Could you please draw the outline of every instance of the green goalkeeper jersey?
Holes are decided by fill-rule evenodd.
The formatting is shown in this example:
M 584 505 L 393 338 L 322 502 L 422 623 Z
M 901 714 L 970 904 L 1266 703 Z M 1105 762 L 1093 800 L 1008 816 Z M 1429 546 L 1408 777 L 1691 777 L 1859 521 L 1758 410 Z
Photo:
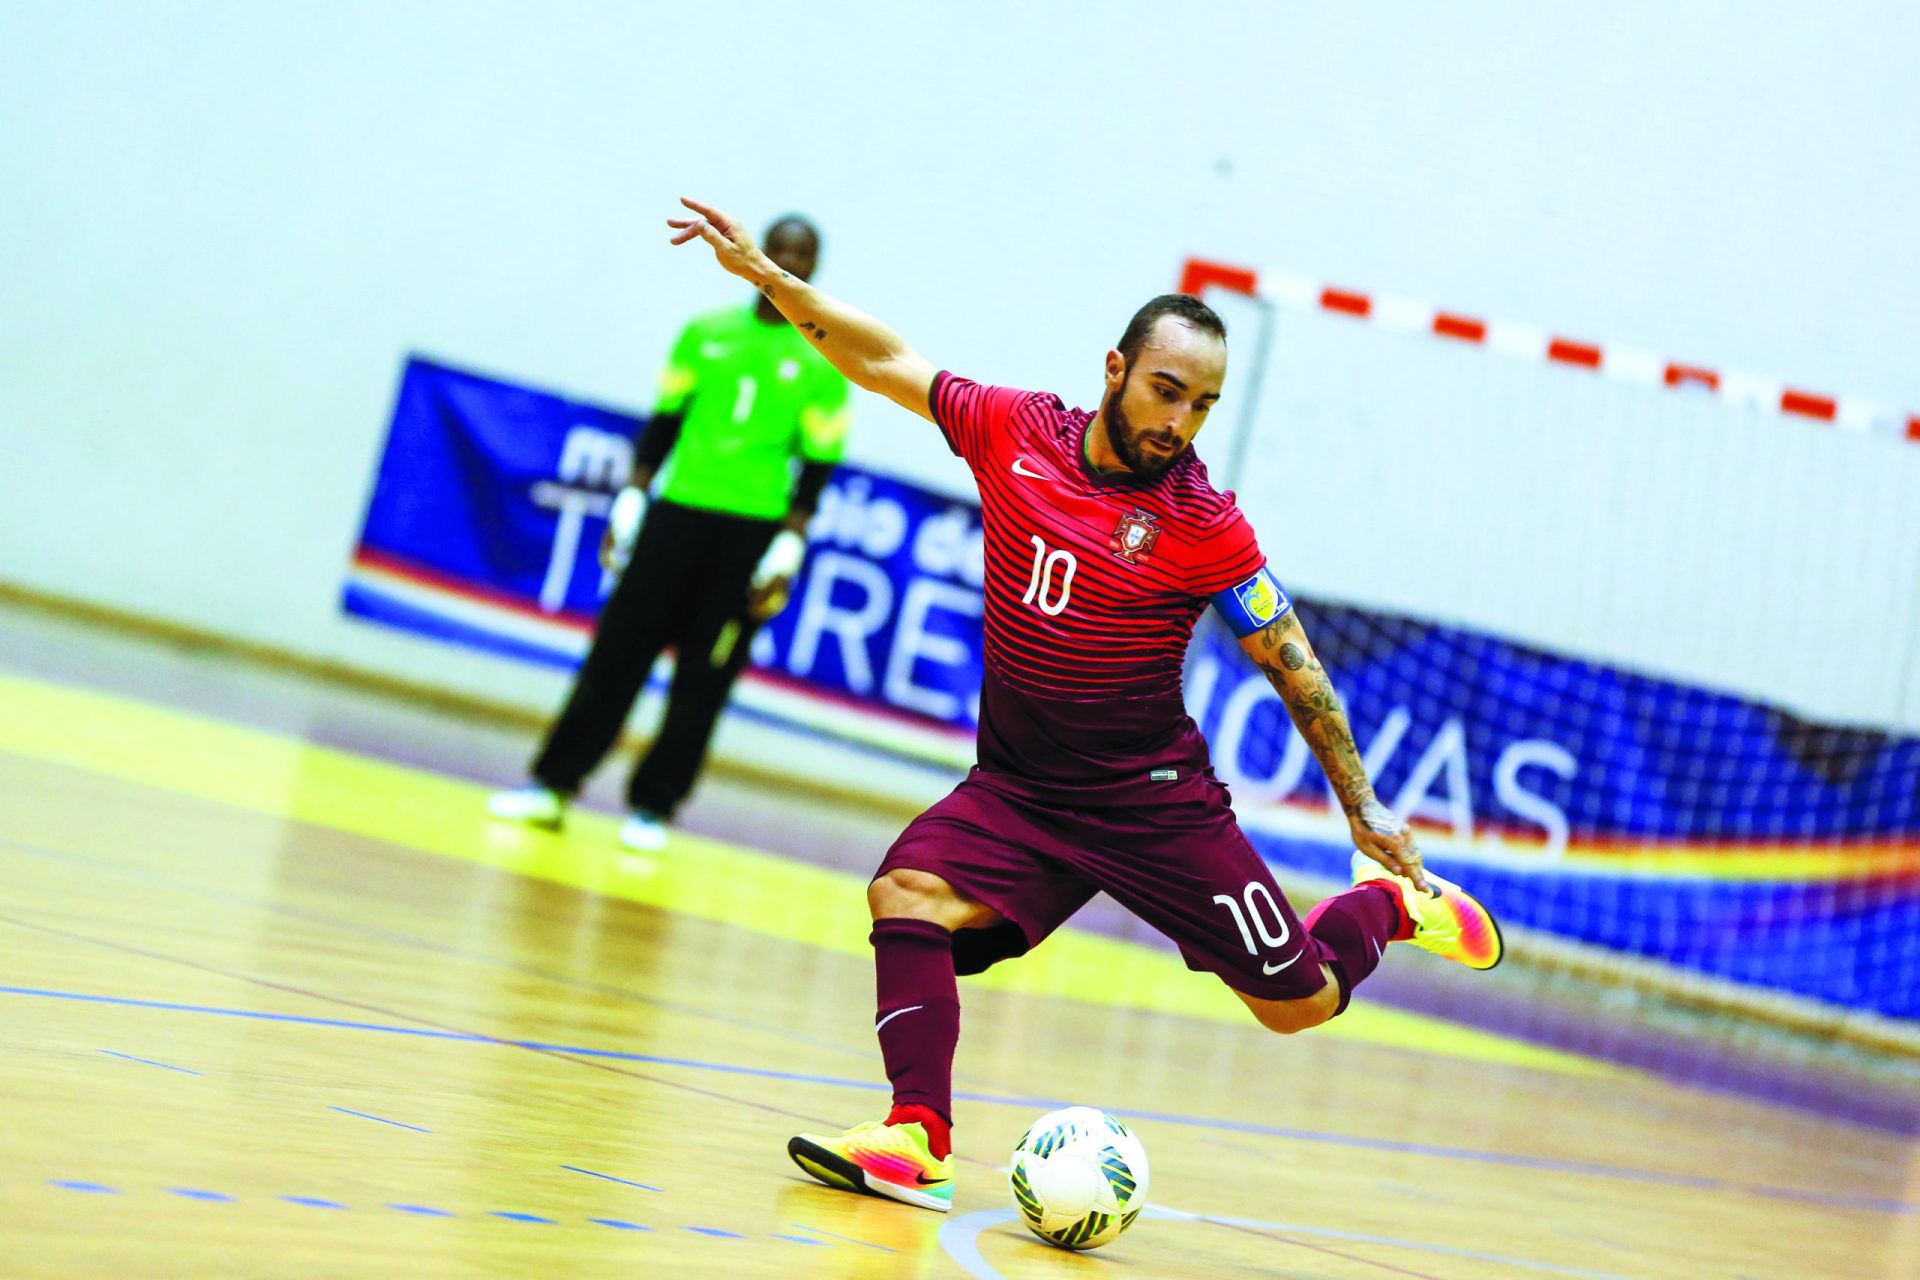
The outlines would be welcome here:
M 848 383 L 797 330 L 785 322 L 765 323 L 749 305 L 704 313 L 690 321 L 677 339 L 662 377 L 655 413 L 683 412 L 683 425 L 665 467 L 659 497 L 677 504 L 751 518 L 782 519 L 789 513 L 797 460 L 833 464 L 842 457 L 848 424 Z

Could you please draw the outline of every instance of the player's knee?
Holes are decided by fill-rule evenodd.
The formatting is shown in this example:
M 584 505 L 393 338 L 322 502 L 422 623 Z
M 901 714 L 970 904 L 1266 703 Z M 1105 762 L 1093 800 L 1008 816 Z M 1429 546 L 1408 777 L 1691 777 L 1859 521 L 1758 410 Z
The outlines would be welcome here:
M 1325 1016 L 1309 1006 L 1312 1002 L 1303 1000 L 1289 1002 L 1254 1011 L 1256 1018 L 1266 1029 L 1282 1035 L 1295 1034 L 1319 1025 L 1326 1020 Z
M 945 924 L 958 913 L 962 902 L 955 890 L 942 878 L 927 872 L 905 869 L 895 869 L 875 879 L 868 887 L 869 906 L 873 919 L 900 918 L 922 919 Z
M 1289 1035 L 1312 1029 L 1330 1020 L 1338 1010 L 1339 988 L 1330 980 L 1327 985 L 1313 995 L 1287 1001 L 1247 1000 L 1250 1009 L 1262 1026 L 1279 1034 Z

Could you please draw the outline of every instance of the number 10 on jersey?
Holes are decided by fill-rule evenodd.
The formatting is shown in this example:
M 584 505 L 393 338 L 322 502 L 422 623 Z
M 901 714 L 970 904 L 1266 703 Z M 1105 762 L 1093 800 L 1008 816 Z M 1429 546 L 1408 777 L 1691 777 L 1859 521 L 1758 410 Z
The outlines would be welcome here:
M 1038 535 L 1030 535 L 1034 549 L 1034 559 L 1030 581 L 1021 603 L 1035 605 L 1047 616 L 1058 616 L 1067 606 L 1077 562 L 1072 553 L 1063 549 L 1050 550 Z M 1055 589 L 1055 570 L 1060 569 L 1057 598 L 1049 599 Z

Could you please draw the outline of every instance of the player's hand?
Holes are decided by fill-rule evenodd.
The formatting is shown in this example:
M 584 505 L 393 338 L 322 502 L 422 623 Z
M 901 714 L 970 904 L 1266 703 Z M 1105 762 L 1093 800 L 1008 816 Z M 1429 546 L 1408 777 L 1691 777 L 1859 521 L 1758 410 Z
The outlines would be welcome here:
M 787 602 L 792 582 L 799 572 L 804 562 L 807 546 L 804 536 L 793 529 L 783 529 L 774 538 L 756 566 L 749 585 L 749 607 L 756 620 L 763 621 L 777 615 Z
M 601 541 L 599 556 L 601 568 L 608 572 L 623 572 L 629 561 L 640 527 L 644 522 L 649 500 L 644 490 L 629 484 L 616 495 L 609 514 L 608 525 Z
M 698 216 L 668 219 L 666 224 L 676 232 L 669 242 L 677 247 L 699 237 L 711 247 L 720 265 L 729 272 L 757 285 L 766 274 L 775 269 L 741 225 L 713 207 L 682 196 L 681 203 Z
M 1422 892 L 1428 889 L 1422 866 L 1422 857 L 1411 830 L 1378 799 L 1368 799 L 1348 816 L 1356 849 L 1392 872 L 1410 879 Z

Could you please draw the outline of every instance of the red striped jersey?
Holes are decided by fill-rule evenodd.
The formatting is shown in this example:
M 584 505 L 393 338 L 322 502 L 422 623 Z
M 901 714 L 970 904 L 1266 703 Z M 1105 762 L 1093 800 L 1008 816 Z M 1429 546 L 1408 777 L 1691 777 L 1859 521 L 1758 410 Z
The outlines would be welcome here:
M 1195 622 L 1214 595 L 1248 582 L 1265 564 L 1254 534 L 1230 493 L 1216 490 L 1190 449 L 1158 480 L 1143 484 L 1101 475 L 1085 462 L 1084 436 L 1094 416 L 1048 394 L 982 385 L 942 372 L 929 393 L 932 412 L 954 452 L 967 461 L 979 485 L 985 540 L 985 680 L 981 715 L 981 767 L 1072 788 L 1138 784 L 1157 771 L 1168 783 L 1206 772 L 1205 747 L 1181 703 L 1181 672 Z

